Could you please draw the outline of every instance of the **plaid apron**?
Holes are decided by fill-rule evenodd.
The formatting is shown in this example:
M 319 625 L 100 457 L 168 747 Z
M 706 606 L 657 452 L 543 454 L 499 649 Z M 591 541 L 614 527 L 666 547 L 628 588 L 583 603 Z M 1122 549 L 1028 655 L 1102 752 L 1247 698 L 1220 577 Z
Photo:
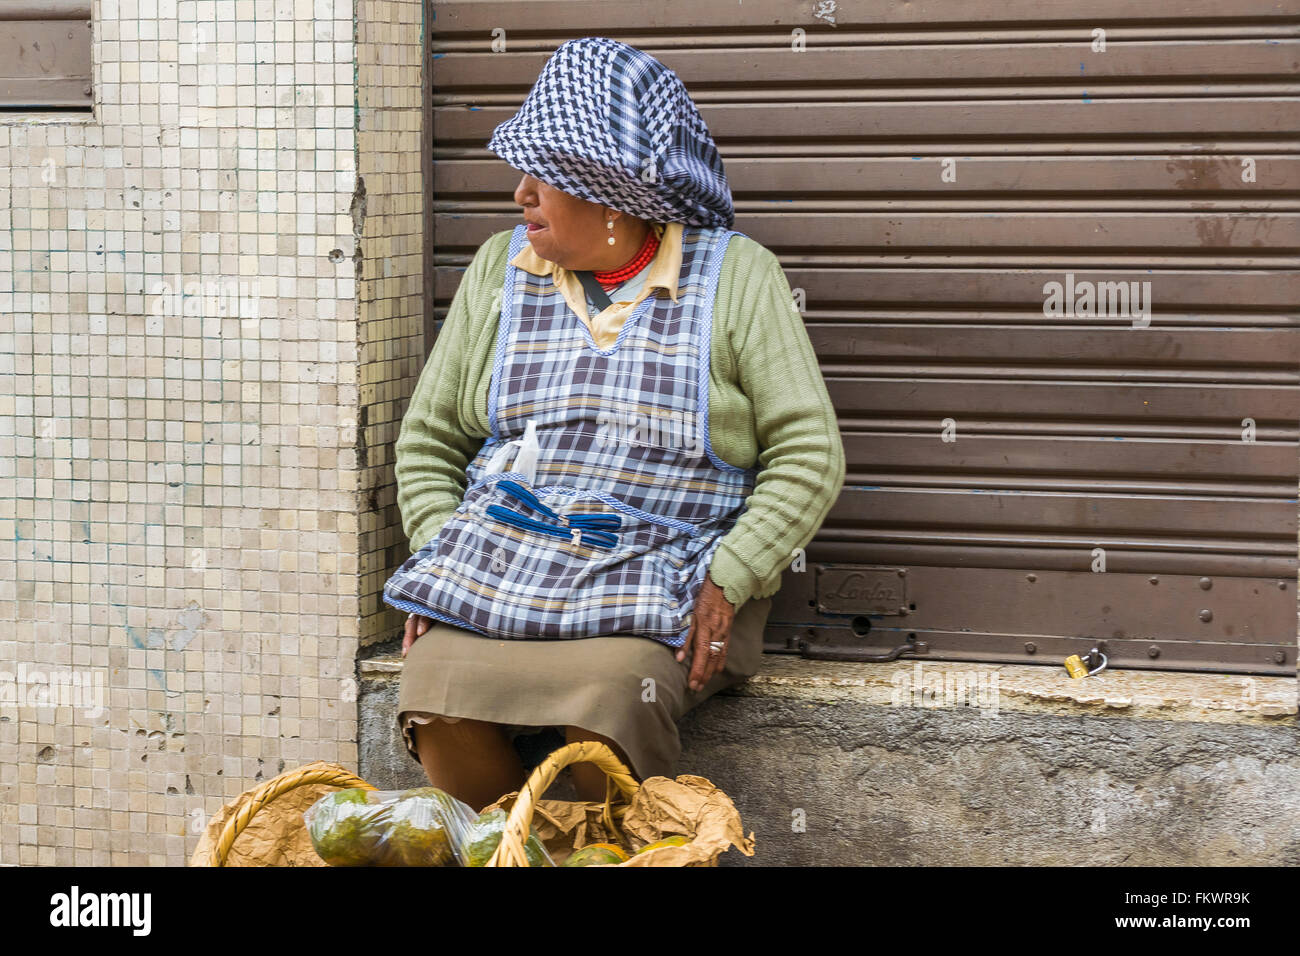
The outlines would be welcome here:
M 733 467 L 716 456 L 708 440 L 708 390 L 713 305 L 723 254 L 734 232 L 718 227 L 685 227 L 678 301 L 649 294 L 627 319 L 611 348 L 598 351 L 589 331 L 550 280 L 507 265 L 489 401 L 490 436 L 466 470 L 467 489 L 460 506 L 435 537 L 408 558 L 384 586 L 387 604 L 496 638 L 579 638 L 610 635 L 644 636 L 677 648 L 689 633 L 694 602 L 720 539 L 737 521 L 754 486 L 756 470 Z M 512 233 L 507 260 L 515 258 L 526 239 L 523 225 Z

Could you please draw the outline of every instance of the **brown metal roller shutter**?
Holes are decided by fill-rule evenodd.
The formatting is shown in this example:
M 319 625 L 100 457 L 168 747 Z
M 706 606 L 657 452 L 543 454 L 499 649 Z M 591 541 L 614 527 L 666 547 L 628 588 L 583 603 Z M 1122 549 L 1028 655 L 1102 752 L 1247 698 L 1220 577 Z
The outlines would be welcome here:
M 478 243 L 519 220 L 510 197 L 518 175 L 482 148 L 495 125 L 512 115 L 551 51 L 573 35 L 611 35 L 649 51 L 683 76 L 721 148 L 738 205 L 737 228 L 774 250 L 807 305 L 804 315 L 840 418 L 849 463 L 845 490 L 808 552 L 806 571 L 787 571 L 768 628 L 769 649 L 854 660 L 893 651 L 942 659 L 1055 663 L 1099 645 L 1115 666 L 1294 674 L 1296 660 L 1297 482 L 1300 478 L 1300 274 L 1300 98 L 1300 2 L 1175 0 L 1133 6 L 1128 0 L 962 0 L 842 6 L 812 2 L 666 2 L 642 5 L 601 2 L 434 3 L 432 50 L 431 305 L 440 317 Z M 1151 282 L 1151 324 L 1120 316 L 1044 315 L 1045 285 L 1051 283 Z M 489 52 L 494 28 L 505 30 L 507 52 Z M 806 30 L 807 51 L 791 52 L 793 29 Z M 955 182 L 942 180 L 943 159 L 955 159 Z M 1095 28 L 1105 30 L 1105 52 L 1092 50 Z
M 91 5 L 89 0 L 3 0 L 0 4 L 0 110 L 90 110 L 92 105 Z

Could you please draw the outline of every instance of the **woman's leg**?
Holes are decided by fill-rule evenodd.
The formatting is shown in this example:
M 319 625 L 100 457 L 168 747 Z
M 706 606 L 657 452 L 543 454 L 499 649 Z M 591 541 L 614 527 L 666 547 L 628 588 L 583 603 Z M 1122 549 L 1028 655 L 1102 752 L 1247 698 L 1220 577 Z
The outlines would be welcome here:
M 594 764 L 587 762 L 569 764 L 569 767 L 578 801 L 603 802 L 606 796 L 606 773 Z M 626 754 L 616 742 L 609 738 L 588 730 L 574 726 L 565 726 L 566 745 L 578 741 L 593 740 L 605 743 L 630 771 L 632 767 Z
M 503 795 L 520 789 L 525 781 L 525 773 L 518 755 L 501 724 L 465 718 L 453 723 L 440 720 L 412 726 L 411 730 L 421 764 L 431 784 L 468 804 L 477 812 Z

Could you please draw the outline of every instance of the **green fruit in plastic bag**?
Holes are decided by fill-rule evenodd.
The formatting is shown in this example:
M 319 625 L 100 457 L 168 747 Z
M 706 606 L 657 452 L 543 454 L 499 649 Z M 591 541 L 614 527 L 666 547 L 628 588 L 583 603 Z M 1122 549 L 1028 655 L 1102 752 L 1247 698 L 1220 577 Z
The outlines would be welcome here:
M 377 864 L 385 866 L 439 866 L 456 865 L 448 828 L 449 816 L 453 809 L 448 795 L 435 788 L 421 788 L 405 792 L 392 809 L 387 837 L 380 849 L 381 856 Z
M 444 791 L 435 787 L 429 786 L 427 787 L 412 788 L 402 792 L 399 799 L 405 800 L 411 798 L 423 798 L 439 800 L 450 806 L 454 800 L 451 796 Z
M 459 816 L 469 819 L 473 818 L 475 814 L 471 808 L 444 791 L 432 786 L 409 789 L 401 793 L 398 801 L 405 801 L 415 799 L 422 800 L 436 807 L 440 818 L 446 820 L 453 819 Z
M 382 838 L 384 830 L 383 810 L 371 803 L 366 790 L 355 788 L 328 793 L 316 802 L 309 811 L 308 832 L 318 856 L 331 866 L 359 866 L 368 865 Z
M 445 866 L 454 864 L 454 857 L 448 835 L 440 825 L 429 827 L 402 820 L 390 829 L 383 850 L 383 856 L 379 864 L 385 866 Z
M 484 867 L 499 846 L 508 816 L 503 808 L 496 808 L 478 816 L 470 825 L 464 844 L 464 865 L 470 867 Z M 531 828 L 525 844 L 525 856 L 530 867 L 554 866 L 535 831 Z

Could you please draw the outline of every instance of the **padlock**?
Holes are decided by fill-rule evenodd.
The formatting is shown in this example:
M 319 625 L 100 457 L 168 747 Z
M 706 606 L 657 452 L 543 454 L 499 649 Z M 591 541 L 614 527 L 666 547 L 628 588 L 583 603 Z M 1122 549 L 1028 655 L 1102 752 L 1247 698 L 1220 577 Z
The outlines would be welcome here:
M 1090 669 L 1089 663 L 1084 661 L 1079 655 L 1071 655 L 1064 661 L 1064 665 L 1069 675 L 1072 679 L 1084 678 L 1099 673 L 1107 667 L 1108 657 L 1095 648 L 1089 655 L 1090 661 L 1094 654 L 1102 660 L 1099 665 Z
M 1088 676 L 1089 672 L 1087 667 L 1078 654 L 1067 657 L 1063 663 L 1070 677 L 1074 679 L 1082 678 Z

